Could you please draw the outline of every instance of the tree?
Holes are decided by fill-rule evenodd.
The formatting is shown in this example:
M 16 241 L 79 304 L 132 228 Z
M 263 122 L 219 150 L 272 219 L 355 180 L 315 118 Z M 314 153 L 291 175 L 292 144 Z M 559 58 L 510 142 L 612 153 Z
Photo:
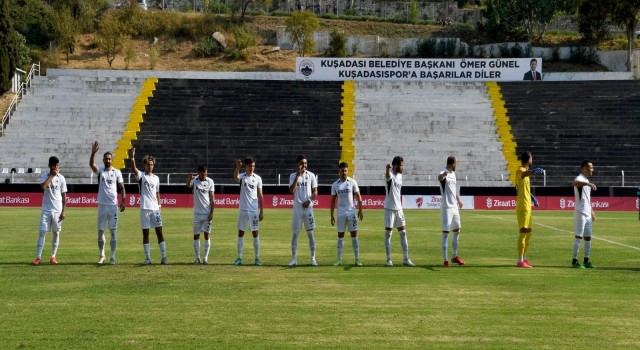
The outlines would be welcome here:
M 63 7 L 56 11 L 53 22 L 54 30 L 54 35 L 57 45 L 61 51 L 66 54 L 66 60 L 69 64 L 69 55 L 73 53 L 76 43 L 78 26 L 72 15 L 70 8 Z
M 410 23 L 414 23 L 414 24 L 418 22 L 420 14 L 420 10 L 416 0 L 410 0 L 409 4 L 408 5 L 408 16 Z
M 525 37 L 532 41 L 538 41 L 543 38 L 548 25 L 557 11 L 570 9 L 573 3 L 572 0 L 488 0 L 486 9 L 483 11 L 483 15 L 487 20 L 483 26 L 492 38 L 500 40 L 518 40 Z
M 17 58 L 16 37 L 9 10 L 9 0 L 0 0 L 0 93 L 7 91 L 10 87 L 13 75 L 17 62 Z
M 329 56 L 334 57 L 346 57 L 347 53 L 347 48 L 346 50 L 347 42 L 347 36 L 343 33 L 338 32 L 334 29 L 330 34 L 329 48 L 328 51 Z
M 240 24 L 244 23 L 244 19 L 247 9 L 249 5 L 263 7 L 267 8 L 271 6 L 272 0 L 233 0 L 231 4 L 231 10 L 233 14 L 240 12 Z
M 635 31 L 635 27 L 640 17 L 640 0 L 619 0 L 615 1 L 601 0 L 581 1 L 579 8 L 579 29 L 585 41 L 592 42 L 598 41 L 610 35 L 608 26 L 613 25 L 621 27 L 625 29 L 625 34 L 628 42 L 626 62 L 627 71 L 632 71 L 632 64 L 631 60 L 634 47 Z
M 285 20 L 286 32 L 290 35 L 293 45 L 298 47 L 300 53 L 303 57 L 308 52 L 314 51 L 315 47 L 315 41 L 313 35 L 315 30 L 319 29 L 319 22 L 315 14 L 310 11 L 304 11 L 302 12 L 294 12 Z
M 26 38 L 29 45 L 34 45 L 43 48 L 48 48 L 50 43 L 53 39 L 53 27 L 52 23 L 53 17 L 53 10 L 47 3 L 39 0 L 16 0 L 12 2 L 11 11 L 11 17 L 13 21 L 14 29 L 22 34 Z
M 640 0 L 619 0 L 611 2 L 612 7 L 611 16 L 612 23 L 625 28 L 626 35 L 628 43 L 627 48 L 627 57 L 626 61 L 627 71 L 632 72 L 632 63 L 631 61 L 634 48 L 635 28 L 636 25 L 640 16 Z
M 117 54 L 121 53 L 124 42 L 127 38 L 127 36 L 124 32 L 123 24 L 121 24 L 113 11 L 107 13 L 101 18 L 97 34 L 98 42 L 98 46 L 105 55 L 110 67 Z

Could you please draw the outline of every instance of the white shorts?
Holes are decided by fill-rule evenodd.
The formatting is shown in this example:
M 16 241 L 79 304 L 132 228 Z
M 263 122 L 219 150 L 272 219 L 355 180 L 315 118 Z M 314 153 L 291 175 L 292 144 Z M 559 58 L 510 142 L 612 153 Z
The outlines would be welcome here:
M 98 209 L 97 230 L 104 230 L 107 225 L 109 230 L 114 230 L 117 228 L 118 214 L 118 209 L 117 205 L 106 205 L 98 204 Z
M 580 237 L 591 237 L 592 233 L 592 220 L 590 215 L 585 215 L 581 213 L 576 213 L 574 216 L 574 232 L 575 236 Z
M 442 230 L 447 232 L 459 229 L 461 228 L 460 216 L 458 210 L 454 210 L 448 209 L 450 210 L 441 210 L 441 214 Z
M 53 232 L 60 232 L 61 228 L 62 222 L 59 218 L 60 216 L 60 212 L 50 211 L 41 211 L 40 225 L 39 230 L 46 232 L 50 230 Z
M 402 209 L 396 210 L 384 209 L 384 222 L 385 228 L 389 228 L 402 227 L 406 225 L 404 214 Z
M 159 210 L 140 209 L 140 221 L 142 229 L 147 229 L 151 228 L 162 227 L 162 223 L 161 214 Z
M 291 230 L 294 232 L 300 232 L 303 222 L 305 228 L 307 231 L 315 229 L 315 221 L 312 207 L 302 208 L 304 207 L 297 205 L 293 205 L 293 214 L 291 226 Z
M 239 231 L 246 231 L 247 220 L 249 223 L 251 232 L 259 231 L 259 212 L 257 211 L 243 210 L 239 210 L 237 223 L 237 227 Z
M 358 224 L 357 217 L 355 212 L 351 212 L 346 215 L 342 216 L 338 214 L 337 221 L 337 232 L 344 233 L 348 229 L 349 232 L 354 232 L 358 230 Z
M 201 232 L 210 233 L 211 229 L 211 221 L 208 220 L 208 214 L 194 214 L 193 223 L 193 235 L 197 235 L 201 233 Z

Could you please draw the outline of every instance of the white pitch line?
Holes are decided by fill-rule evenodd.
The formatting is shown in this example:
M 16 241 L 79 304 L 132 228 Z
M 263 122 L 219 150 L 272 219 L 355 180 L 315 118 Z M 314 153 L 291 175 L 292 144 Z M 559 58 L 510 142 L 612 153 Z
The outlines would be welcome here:
M 633 246 L 617 242 L 596 236 L 593 236 L 592 239 L 599 240 L 616 245 L 640 251 L 640 247 Z M 533 223 L 536 225 L 544 227 L 548 229 L 558 231 L 558 232 L 573 233 L 573 231 L 570 231 L 561 229 L 547 225 L 538 223 Z M 487 215 L 473 214 L 477 216 L 478 216 L 491 218 L 501 220 L 514 222 L 516 220 L 497 217 Z

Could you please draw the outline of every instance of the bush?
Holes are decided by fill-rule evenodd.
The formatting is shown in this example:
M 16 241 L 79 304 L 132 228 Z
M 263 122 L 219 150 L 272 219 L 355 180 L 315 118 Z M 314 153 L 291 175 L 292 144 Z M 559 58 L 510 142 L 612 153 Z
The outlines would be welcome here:
M 336 57 L 347 57 L 347 51 L 346 47 L 347 43 L 347 38 L 344 33 L 340 33 L 334 30 L 330 34 L 330 38 L 328 52 L 329 56 Z
M 222 53 L 223 49 L 220 44 L 210 37 L 201 40 L 195 44 L 192 50 L 197 55 L 203 57 L 213 57 L 218 55 Z
M 431 39 L 426 39 L 418 42 L 417 49 L 417 56 L 421 58 L 432 58 L 437 57 L 437 39 L 429 38 Z
M 417 48 L 417 56 L 421 58 L 449 58 L 459 56 L 457 52 L 457 41 L 454 39 L 443 39 L 429 38 L 431 39 L 426 39 L 418 43 Z
M 209 0 L 208 5 L 207 12 L 215 14 L 230 14 L 231 10 L 226 4 L 221 2 L 222 1 L 214 0 Z
M 599 64 L 600 62 L 599 58 L 598 58 L 596 50 L 592 47 L 579 47 L 575 48 L 571 48 L 570 55 L 568 61 L 572 62 L 586 65 Z
M 235 39 L 236 44 L 236 48 L 241 51 L 249 47 L 256 45 L 257 38 L 257 34 L 246 27 L 242 26 L 238 26 L 233 29 L 232 32 Z

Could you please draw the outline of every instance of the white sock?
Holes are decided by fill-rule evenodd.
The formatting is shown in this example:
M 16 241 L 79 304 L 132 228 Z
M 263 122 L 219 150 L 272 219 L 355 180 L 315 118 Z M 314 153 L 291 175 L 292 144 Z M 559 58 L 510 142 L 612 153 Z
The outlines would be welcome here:
M 589 258 L 590 257 L 591 245 L 591 240 L 585 240 L 584 245 L 584 256 L 585 258 Z
M 150 247 L 150 243 L 147 243 L 143 244 L 144 251 L 146 259 L 150 260 L 151 258 Z
M 238 237 L 237 242 L 237 257 L 240 259 L 244 258 L 243 257 L 244 237 Z
M 453 257 L 457 257 L 458 255 L 458 247 L 460 231 L 453 233 L 452 242 L 452 255 Z
M 293 232 L 291 244 L 292 257 L 293 259 L 297 259 L 297 254 L 298 240 L 299 232 Z
M 200 259 L 200 242 L 198 238 L 197 240 L 193 240 L 193 245 L 195 256 L 198 259 Z
M 59 245 L 60 233 L 59 231 L 57 232 L 53 232 L 52 241 L 52 257 L 55 257 L 57 253 L 58 247 Z
M 159 244 L 161 255 L 161 256 L 163 259 L 166 258 L 166 241 L 164 241 L 160 243 Z
M 205 248 L 204 255 L 204 259 L 207 260 L 210 252 L 210 248 L 211 242 L 210 244 L 210 239 L 206 239 L 204 242 L 204 250 Z
M 103 230 L 98 230 L 98 246 L 100 254 L 100 256 L 105 256 L 104 252 L 105 240 L 105 231 Z
M 344 243 L 344 238 L 338 237 L 337 244 L 337 257 L 340 261 L 342 258 Z
M 310 230 L 306 232 L 309 240 L 309 244 L 311 259 L 314 260 L 315 260 L 316 245 L 315 240 L 314 234 L 314 230 Z
M 111 230 L 110 245 L 110 257 L 111 259 L 115 259 L 117 244 L 117 229 L 113 229 L 115 230 Z M 100 255 L 103 256 L 104 256 L 104 254 Z
M 260 253 L 260 243 L 259 236 L 257 237 L 253 237 L 253 243 L 255 255 L 255 259 L 259 259 Z
M 388 230 L 390 231 L 385 231 L 385 249 L 387 257 L 387 260 L 391 260 L 391 243 L 392 231 Z
M 404 230 L 399 232 L 400 237 L 400 241 L 403 252 L 403 259 L 404 261 L 408 261 L 409 260 L 408 253 L 408 243 L 406 235 L 406 230 Z
M 441 244 L 444 261 L 448 261 L 448 237 L 449 233 L 447 232 L 442 232 L 442 239 Z
M 357 236 L 351 238 L 352 242 L 353 252 L 354 250 L 354 256 L 356 260 L 359 259 L 359 241 Z
M 573 259 L 577 259 L 580 246 L 582 239 L 578 238 L 575 238 L 573 245 Z
M 45 243 L 45 239 L 47 231 L 39 231 L 39 235 L 37 243 L 37 258 L 41 258 L 42 257 L 42 253 Z

